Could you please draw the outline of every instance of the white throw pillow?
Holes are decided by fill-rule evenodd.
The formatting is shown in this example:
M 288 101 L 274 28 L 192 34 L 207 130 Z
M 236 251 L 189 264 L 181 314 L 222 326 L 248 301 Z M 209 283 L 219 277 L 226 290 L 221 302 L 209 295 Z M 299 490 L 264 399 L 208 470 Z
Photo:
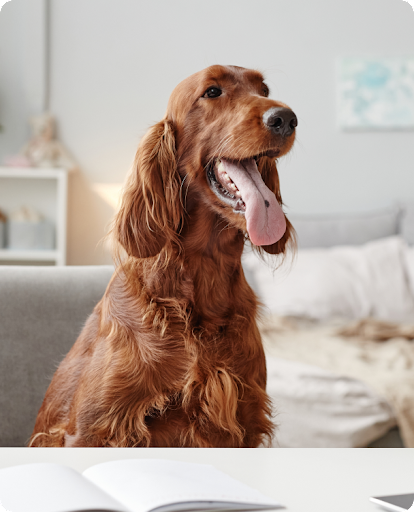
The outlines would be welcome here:
M 411 293 L 414 297 L 414 247 L 407 247 L 405 253 L 405 257 L 406 271 Z
M 406 243 L 399 237 L 391 237 L 370 242 L 362 246 L 340 246 L 331 248 L 307 249 L 299 250 L 296 259 L 290 269 L 282 267 L 273 273 L 268 265 L 247 250 L 243 260 L 249 279 L 268 311 L 281 315 L 294 315 L 322 319 L 331 317 L 360 318 L 371 316 L 391 321 L 414 321 L 414 299 L 409 290 L 405 267 L 405 259 Z

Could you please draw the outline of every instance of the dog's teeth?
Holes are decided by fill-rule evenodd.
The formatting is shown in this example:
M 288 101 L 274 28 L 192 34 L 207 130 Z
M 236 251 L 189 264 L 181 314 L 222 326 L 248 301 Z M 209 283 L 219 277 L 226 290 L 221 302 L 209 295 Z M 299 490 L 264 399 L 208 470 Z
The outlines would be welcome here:
M 238 189 L 235 193 L 235 196 L 239 198 L 241 198 L 241 194 L 239 190 Z
M 232 190 L 237 191 L 238 191 L 238 190 L 235 184 L 233 182 L 229 185 Z
M 224 170 L 224 166 L 222 162 L 220 161 L 222 160 L 217 160 L 218 164 L 217 169 L 217 171 L 221 173 L 225 172 Z

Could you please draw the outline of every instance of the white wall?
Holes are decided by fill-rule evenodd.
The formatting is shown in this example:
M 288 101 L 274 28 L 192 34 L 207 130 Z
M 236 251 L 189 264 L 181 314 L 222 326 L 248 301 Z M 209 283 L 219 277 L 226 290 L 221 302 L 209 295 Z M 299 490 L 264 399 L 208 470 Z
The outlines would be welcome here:
M 57 116 L 60 137 L 80 164 L 81 172 L 73 176 L 69 204 L 69 263 L 100 263 L 109 260 L 102 250 L 96 247 L 112 214 L 112 209 L 93 192 L 91 183 L 118 183 L 124 179 L 139 139 L 148 127 L 163 116 L 170 92 L 178 82 L 193 72 L 215 63 L 257 68 L 265 73 L 273 97 L 288 103 L 297 114 L 299 121 L 297 142 L 293 151 L 280 165 L 282 195 L 290 213 L 329 213 L 363 211 L 387 206 L 402 198 L 414 198 L 414 132 L 380 132 L 346 133 L 336 129 L 334 65 L 337 56 L 387 56 L 414 55 L 414 12 L 409 4 L 400 0 L 211 0 L 145 0 L 51 0 L 51 110 Z M 3 19 L 7 14 L 12 25 L 18 18 L 18 5 L 25 0 L 13 0 L 2 9 L 0 16 L 0 31 L 4 25 Z M 8 29 L 13 40 L 18 62 L 16 34 Z M 2 118 L 2 86 L 0 86 L 0 123 Z M 13 107 L 20 121 L 21 115 L 17 102 Z M 1 42 L 4 36 L 0 33 L 1 53 L 7 52 Z M 19 87 L 17 74 L 13 82 Z

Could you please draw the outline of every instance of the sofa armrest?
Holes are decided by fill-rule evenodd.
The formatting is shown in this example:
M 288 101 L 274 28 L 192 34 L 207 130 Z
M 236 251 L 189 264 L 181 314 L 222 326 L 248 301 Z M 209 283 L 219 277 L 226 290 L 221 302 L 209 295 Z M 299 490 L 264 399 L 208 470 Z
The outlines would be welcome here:
M 114 271 L 112 266 L 57 267 L 21 267 L 1 266 L 0 272 L 0 446 L 25 446 L 31 434 L 37 414 L 50 381 L 58 365 L 76 340 L 87 318 L 103 294 Z

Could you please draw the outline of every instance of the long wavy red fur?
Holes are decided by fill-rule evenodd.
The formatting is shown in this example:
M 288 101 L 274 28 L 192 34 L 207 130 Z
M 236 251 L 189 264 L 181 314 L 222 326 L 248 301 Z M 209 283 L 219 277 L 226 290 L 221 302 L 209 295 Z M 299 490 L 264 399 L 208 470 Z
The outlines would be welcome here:
M 271 405 L 266 392 L 266 370 L 264 353 L 256 322 L 259 301 L 245 280 L 240 256 L 247 238 L 244 218 L 220 201 L 208 186 L 205 169 L 214 157 L 223 156 L 237 160 L 257 155 L 277 146 L 281 155 L 289 151 L 294 139 L 276 140 L 259 121 L 265 110 L 282 104 L 263 95 L 263 78 L 258 72 L 234 67 L 213 66 L 184 80 L 172 93 L 165 118 L 150 129 L 139 145 L 135 159 L 112 230 L 116 245 L 116 270 L 102 299 L 95 308 L 78 339 L 56 372 L 40 409 L 30 442 L 30 446 L 118 446 L 256 447 L 270 442 L 273 431 Z M 262 155 L 257 161 L 263 179 L 282 205 L 275 160 Z M 288 220 L 284 237 L 274 244 L 257 250 L 280 255 L 294 240 L 293 230 Z M 204 100 L 203 93 L 212 82 L 226 89 L 227 97 L 218 102 Z

